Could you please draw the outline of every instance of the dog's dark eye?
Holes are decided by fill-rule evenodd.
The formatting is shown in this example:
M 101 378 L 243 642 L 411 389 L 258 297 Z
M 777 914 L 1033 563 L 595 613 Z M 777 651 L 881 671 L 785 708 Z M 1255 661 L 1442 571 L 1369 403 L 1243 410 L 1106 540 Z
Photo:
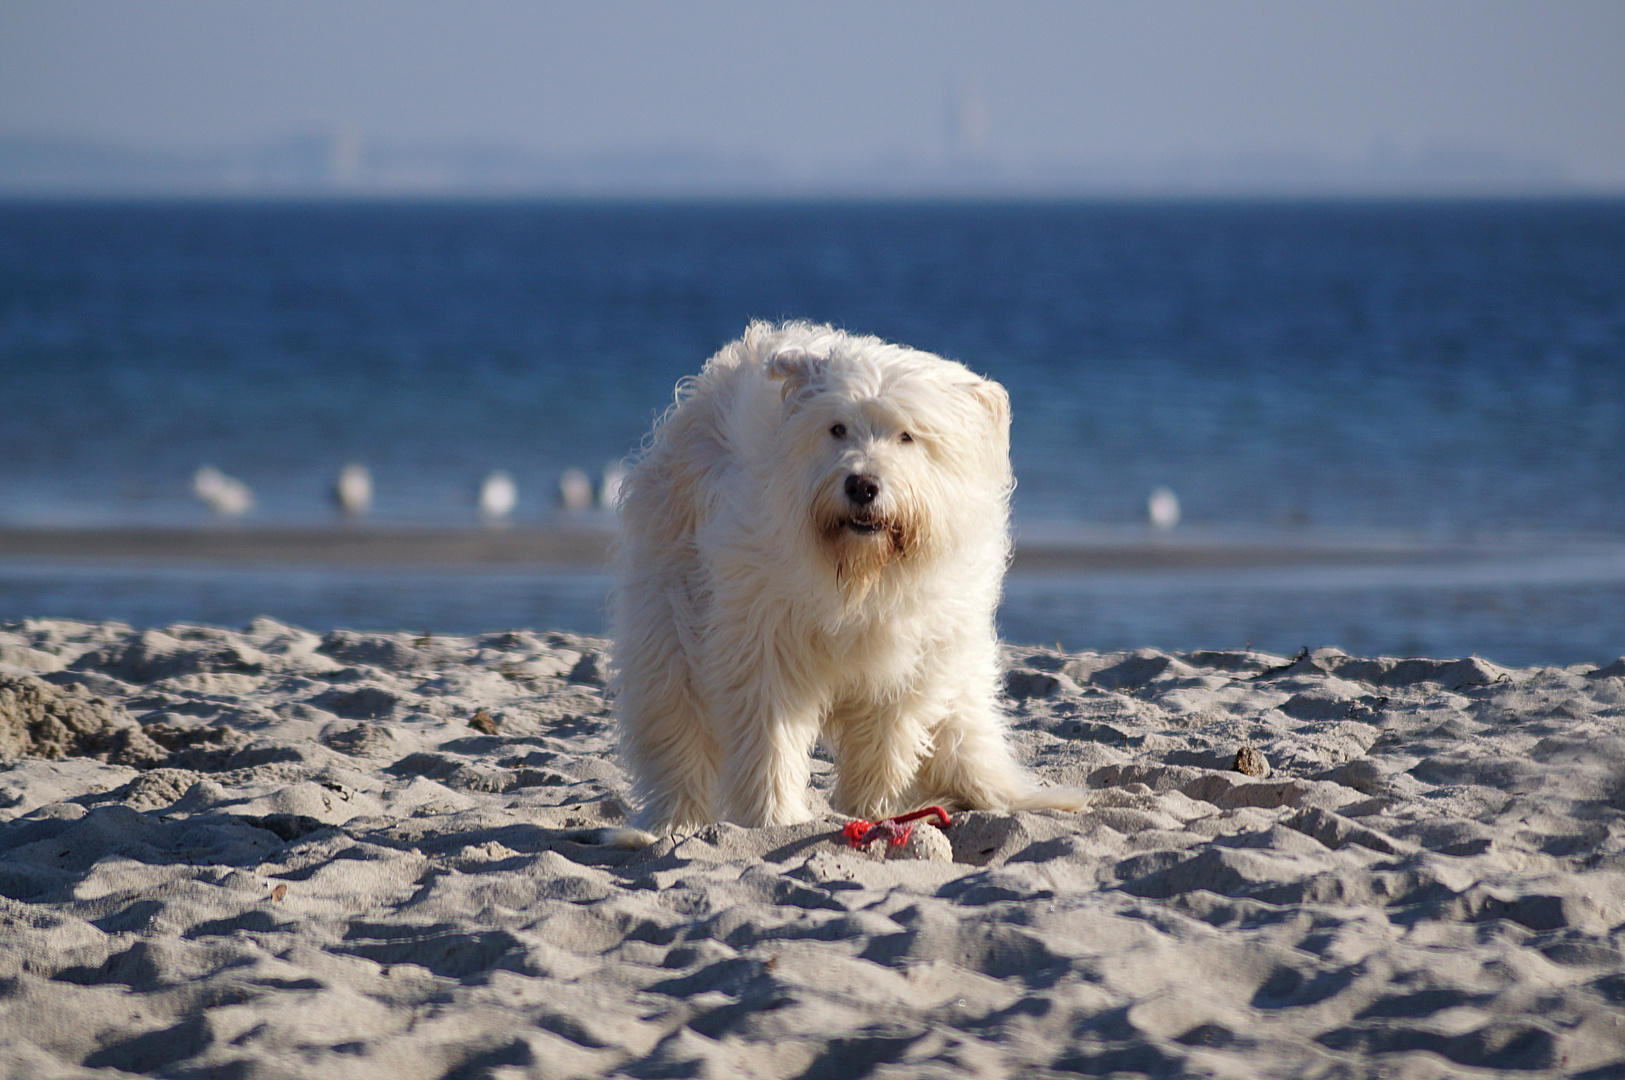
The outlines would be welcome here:
M 905 431 L 900 434 L 900 441 L 906 443 L 910 443 L 914 441 L 910 433 Z
M 847 432 L 847 430 L 844 424 L 837 423 L 831 427 L 830 434 L 837 439 L 844 438 Z

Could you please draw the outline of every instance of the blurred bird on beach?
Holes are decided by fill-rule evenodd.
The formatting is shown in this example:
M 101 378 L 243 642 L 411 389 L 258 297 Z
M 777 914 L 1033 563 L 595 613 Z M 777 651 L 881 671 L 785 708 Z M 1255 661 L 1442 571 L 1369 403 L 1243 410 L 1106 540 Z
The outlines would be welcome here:
M 478 503 L 480 517 L 487 522 L 496 522 L 507 518 L 517 504 L 517 487 L 509 473 L 499 470 L 491 473 L 485 478 L 479 490 Z
M 582 511 L 591 509 L 594 501 L 592 483 L 586 473 L 576 468 L 568 468 L 560 475 L 558 483 L 558 501 L 561 508 L 568 511 Z
M 335 483 L 334 498 L 345 515 L 351 517 L 363 517 L 371 509 L 374 492 L 371 471 L 363 464 L 352 462 L 342 468 Z
M 251 489 L 243 481 L 225 474 L 211 465 L 203 465 L 195 473 L 193 479 L 193 490 L 198 499 L 219 515 L 226 517 L 239 517 L 253 507 L 254 499 Z
M 1152 491 L 1148 500 L 1148 514 L 1151 525 L 1158 530 L 1166 531 L 1177 525 L 1181 516 L 1181 508 L 1178 498 L 1170 488 L 1160 485 Z

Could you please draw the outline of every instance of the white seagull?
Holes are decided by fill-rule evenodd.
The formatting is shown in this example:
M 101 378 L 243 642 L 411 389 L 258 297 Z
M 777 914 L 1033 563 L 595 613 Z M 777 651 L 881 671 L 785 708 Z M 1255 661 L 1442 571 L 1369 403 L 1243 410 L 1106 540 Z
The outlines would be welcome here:
M 371 472 L 364 464 L 351 462 L 342 468 L 335 483 L 334 498 L 345 514 L 355 517 L 363 516 L 369 511 L 373 500 L 373 482 Z
M 1148 500 L 1148 513 L 1151 525 L 1158 530 L 1170 530 L 1178 523 L 1182 514 L 1178 498 L 1171 489 L 1159 486 L 1152 491 Z
M 211 465 L 204 465 L 195 472 L 193 479 L 193 490 L 198 499 L 219 515 L 230 517 L 240 516 L 254 505 L 252 490 L 242 481 L 227 475 Z
M 571 468 L 565 470 L 560 476 L 558 486 L 559 503 L 565 510 L 574 511 L 589 510 L 593 504 L 593 490 L 590 478 L 581 469 Z
M 494 521 L 505 519 L 517 504 L 517 490 L 515 482 L 507 472 L 498 470 L 489 474 L 482 483 L 478 496 L 478 506 L 481 517 L 487 520 Z

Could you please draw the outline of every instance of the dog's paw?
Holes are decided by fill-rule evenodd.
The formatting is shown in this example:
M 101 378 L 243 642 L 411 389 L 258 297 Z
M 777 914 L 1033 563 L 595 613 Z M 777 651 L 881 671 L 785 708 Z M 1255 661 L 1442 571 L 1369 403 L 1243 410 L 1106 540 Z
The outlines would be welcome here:
M 628 850 L 640 850 L 656 843 L 659 837 L 653 833 L 640 829 L 625 827 L 611 827 L 585 831 L 572 838 L 583 844 L 621 848 Z

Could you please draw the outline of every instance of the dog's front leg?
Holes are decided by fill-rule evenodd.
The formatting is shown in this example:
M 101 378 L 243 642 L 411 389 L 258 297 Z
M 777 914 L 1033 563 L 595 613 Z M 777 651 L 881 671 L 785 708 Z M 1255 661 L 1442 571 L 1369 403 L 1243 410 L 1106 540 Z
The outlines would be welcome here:
M 927 724 L 920 718 L 942 710 L 940 704 L 915 694 L 906 694 L 894 699 L 857 699 L 843 703 L 832 712 L 827 729 L 837 757 L 838 778 L 832 804 L 841 813 L 866 818 L 879 818 L 914 808 L 904 803 L 913 795 L 921 760 L 931 744 Z
M 739 723 L 725 754 L 722 787 L 726 819 L 748 826 L 792 824 L 808 820 L 812 816 L 808 804 L 811 750 L 816 733 L 816 714 L 809 712 L 796 715 L 766 713 Z
M 709 703 L 723 758 L 720 782 L 723 816 L 745 826 L 788 824 L 809 820 L 808 795 L 812 749 L 821 703 L 806 687 L 805 680 L 786 670 L 769 634 L 748 642 L 741 641 L 725 652 L 733 661 L 716 664 Z

